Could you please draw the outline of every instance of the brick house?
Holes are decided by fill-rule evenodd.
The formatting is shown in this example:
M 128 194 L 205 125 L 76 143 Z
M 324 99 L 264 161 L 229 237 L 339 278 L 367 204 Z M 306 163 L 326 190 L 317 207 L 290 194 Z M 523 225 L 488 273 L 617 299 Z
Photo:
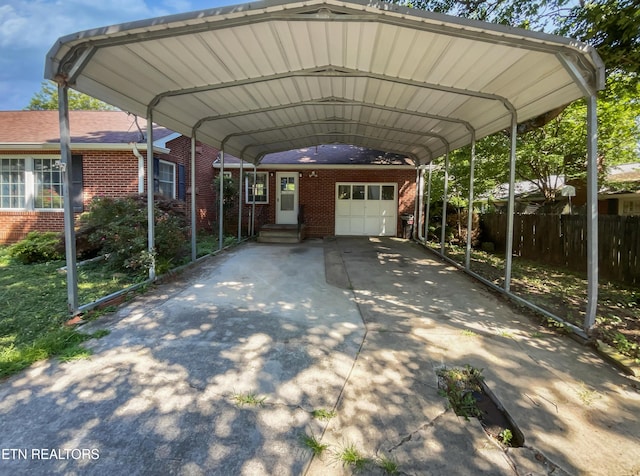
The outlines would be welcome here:
M 1 111 L 0 116 L 0 245 L 18 241 L 31 231 L 63 231 L 62 179 L 59 169 L 60 147 L 58 111 Z M 78 214 L 85 210 L 92 199 L 99 196 L 122 197 L 145 192 L 146 162 L 146 121 L 121 111 L 70 111 L 70 117 L 73 169 L 73 194 L 74 210 Z M 189 178 L 190 139 L 158 126 L 154 130 L 154 179 L 156 193 L 171 198 L 185 200 L 188 208 L 191 189 Z M 196 199 L 198 228 L 211 227 L 211 211 L 214 207 L 213 192 L 211 186 L 213 172 L 211 164 L 219 151 L 201 144 L 197 148 Z
M 251 214 L 255 211 L 255 230 L 265 225 L 297 223 L 299 211 L 303 214 L 306 236 L 315 237 L 338 235 L 377 235 L 396 236 L 402 233 L 401 215 L 413 213 L 415 193 L 415 167 L 408 159 L 395 155 L 348 145 L 322 145 L 315 147 L 267 155 L 257 168 L 255 189 L 251 164 L 244 164 L 243 180 L 239 180 L 239 159 L 226 156 L 225 173 L 240 183 L 243 196 L 243 234 L 250 230 Z M 58 111 L 0 111 L 0 245 L 21 240 L 30 231 L 63 231 L 62 178 L 58 167 L 60 156 Z M 70 111 L 71 144 L 74 175 L 72 188 L 76 215 L 85 210 L 93 198 L 102 196 L 123 197 L 146 192 L 146 121 L 121 111 Z M 191 139 L 156 125 L 154 129 L 154 179 L 156 194 L 185 201 L 185 206 L 190 214 L 190 165 Z M 218 149 L 202 144 L 196 144 L 196 209 L 197 230 L 214 229 L 218 222 L 217 193 L 212 184 L 220 166 Z M 236 234 L 238 217 L 236 197 L 235 209 L 226 214 L 225 225 L 228 233 Z
M 401 236 L 403 232 L 402 215 L 414 213 L 416 186 L 416 168 L 409 159 L 396 155 L 349 145 L 322 145 L 266 155 L 256 169 L 256 186 L 254 190 L 253 165 L 243 163 L 243 180 L 239 182 L 240 160 L 225 156 L 224 173 L 240 185 L 243 192 L 243 227 L 248 225 L 255 204 L 256 231 L 268 224 L 297 224 L 299 217 L 304 225 L 306 237 L 319 237 L 339 235 Z M 237 206 L 226 217 L 227 230 L 237 226 Z M 217 175 L 221 166 L 218 160 L 213 164 Z

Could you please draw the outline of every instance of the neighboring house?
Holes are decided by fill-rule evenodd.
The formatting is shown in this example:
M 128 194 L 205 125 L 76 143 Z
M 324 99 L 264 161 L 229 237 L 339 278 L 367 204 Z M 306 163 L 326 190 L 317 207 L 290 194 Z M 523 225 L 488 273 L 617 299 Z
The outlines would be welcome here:
M 538 212 L 538 210 L 545 210 L 545 213 L 560 213 L 569 209 L 568 204 L 568 199 L 562 195 L 562 190 L 565 185 L 564 176 L 552 175 L 548 181 L 551 187 L 556 190 L 556 201 L 553 206 L 544 204 L 546 200 L 542 192 L 542 185 L 530 180 L 518 181 L 514 183 L 515 213 L 529 214 Z M 479 196 L 476 202 L 480 204 L 481 209 L 483 212 L 491 206 L 500 211 L 506 211 L 508 206 L 509 190 L 509 183 L 503 183 L 495 187 L 490 191 Z
M 631 215 L 640 216 L 640 163 L 632 163 L 612 167 L 609 171 L 606 180 L 606 186 L 599 192 L 599 213 L 613 215 Z
M 604 215 L 640 215 L 640 163 L 630 163 L 611 167 L 604 181 L 605 185 L 598 193 L 598 213 Z M 545 204 L 545 198 L 540 192 L 540 187 L 530 181 L 515 182 L 515 203 L 516 213 L 569 213 L 569 199 L 562 194 L 565 185 L 564 178 L 560 176 L 551 176 L 550 181 L 557 189 L 556 200 L 553 204 Z M 505 183 L 497 186 L 490 192 L 479 197 L 478 201 L 484 211 L 490 204 L 500 211 L 506 211 L 508 200 L 509 186 Z M 585 202 L 585 186 L 574 182 L 575 188 L 580 196 L 573 199 L 573 205 L 583 206 Z
M 20 240 L 30 231 L 61 231 L 63 227 L 62 180 L 60 169 L 60 144 L 58 111 L 0 111 L 0 243 L 10 243 Z M 121 111 L 70 111 L 71 144 L 73 177 L 72 190 L 75 213 L 83 212 L 94 197 L 122 197 L 146 192 L 146 121 Z M 165 128 L 154 126 L 154 193 L 172 199 L 186 200 L 188 208 L 191 190 L 189 179 L 190 140 Z M 218 151 L 206 146 L 199 146 L 197 165 L 197 215 L 199 228 L 210 226 L 213 193 L 211 188 L 212 172 L 211 164 Z
M 307 237 L 321 237 L 338 235 L 397 236 L 402 233 L 401 215 L 414 213 L 416 185 L 416 168 L 409 159 L 396 155 L 349 145 L 321 145 L 313 147 L 266 155 L 256 169 L 255 188 L 254 183 L 253 164 L 243 163 L 243 179 L 239 181 L 240 160 L 232 157 L 225 157 L 224 171 L 238 183 L 242 183 L 244 216 L 248 224 L 250 215 L 255 208 L 256 231 L 266 225 L 295 225 L 301 219 Z M 237 209 L 228 215 L 231 222 L 237 215 Z M 214 166 L 219 174 L 220 163 L 216 160 Z

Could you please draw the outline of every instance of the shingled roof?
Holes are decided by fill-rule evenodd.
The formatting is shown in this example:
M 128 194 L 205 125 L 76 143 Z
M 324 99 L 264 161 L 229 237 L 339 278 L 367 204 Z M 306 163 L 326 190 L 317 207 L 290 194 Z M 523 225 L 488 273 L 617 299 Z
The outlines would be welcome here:
M 136 117 L 121 111 L 70 111 L 71 142 L 77 144 L 117 144 L 140 143 L 145 141 L 146 127 L 145 119 Z M 44 111 L 0 111 L 0 144 L 55 144 L 60 142 L 60 134 L 57 109 Z M 163 127 L 154 126 L 154 140 L 162 139 L 174 132 Z

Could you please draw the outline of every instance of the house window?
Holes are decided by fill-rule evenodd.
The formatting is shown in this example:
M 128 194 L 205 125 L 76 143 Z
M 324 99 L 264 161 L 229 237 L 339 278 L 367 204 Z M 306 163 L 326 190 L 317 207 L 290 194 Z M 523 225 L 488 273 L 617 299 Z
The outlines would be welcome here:
M 268 172 L 257 172 L 255 175 L 255 184 L 254 181 L 254 173 L 248 173 L 245 181 L 246 203 L 264 204 L 268 203 Z
M 640 215 L 640 200 L 628 199 L 622 199 L 622 215 Z
M 154 169 L 155 180 L 154 193 L 158 194 L 164 197 L 172 199 L 176 198 L 175 175 L 175 164 L 173 163 L 156 159 L 154 162 Z
M 25 180 L 26 159 L 8 159 L 4 158 L 0 160 L 0 208 L 25 208 L 26 199 Z
M 60 165 L 60 158 L 25 157 L 27 158 L 0 158 L 0 208 L 7 209 L 34 210 L 60 210 L 64 209 L 63 196 L 63 175 Z M 74 211 L 83 212 L 83 157 L 79 155 L 72 155 L 72 161 L 71 194 Z
M 59 209 L 64 207 L 63 200 L 63 191 L 62 176 L 60 168 L 60 159 L 34 159 L 35 197 L 34 208 L 39 209 Z

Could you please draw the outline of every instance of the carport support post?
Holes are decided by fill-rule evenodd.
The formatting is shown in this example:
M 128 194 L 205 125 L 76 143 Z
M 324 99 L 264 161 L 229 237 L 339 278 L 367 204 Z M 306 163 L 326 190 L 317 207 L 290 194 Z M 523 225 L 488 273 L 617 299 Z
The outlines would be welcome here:
M 430 207 L 431 192 L 432 176 L 433 164 L 431 161 L 429 164 L 429 171 L 427 193 L 427 201 L 425 215 L 425 222 L 424 227 L 425 225 L 424 237 L 425 245 L 427 241 L 428 243 L 429 233 Z
M 420 241 L 424 241 L 424 237 L 423 228 L 424 224 L 423 220 L 424 200 L 424 184 L 425 166 L 421 165 L 419 168 L 419 189 L 418 204 L 416 216 L 416 219 L 414 219 L 414 225 L 416 238 Z
M 76 258 L 76 239 L 74 225 L 74 215 L 71 185 L 72 169 L 70 129 L 68 106 L 68 86 L 60 82 L 58 89 L 59 122 L 60 132 L 61 168 L 63 180 L 64 229 L 65 239 L 66 272 L 67 276 L 67 294 L 68 310 L 71 315 L 76 315 L 78 312 L 78 292 Z
M 255 236 L 255 214 L 256 206 L 255 195 L 256 191 L 257 171 L 257 167 L 255 163 L 253 165 L 253 185 L 252 194 L 253 198 L 252 207 L 252 217 L 251 232 L 251 236 Z
M 592 93 L 587 98 L 587 179 L 587 272 L 588 276 L 587 289 L 587 304 L 584 325 L 584 330 L 588 333 L 595 323 L 598 294 L 598 212 L 597 189 L 597 106 L 596 95 Z
M 411 238 L 417 240 L 418 238 L 418 228 L 420 223 L 419 216 L 420 203 L 419 202 L 420 195 L 422 192 L 422 187 L 420 174 L 421 170 L 419 165 L 416 169 L 416 193 L 414 201 L 414 216 L 412 229 Z
M 506 292 L 510 292 L 510 286 L 512 266 L 513 242 L 514 217 L 515 207 L 515 179 L 516 157 L 517 119 L 515 111 L 512 111 L 511 132 L 510 161 L 509 193 L 508 202 L 508 211 L 506 237 L 505 277 L 504 288 Z
M 154 168 L 153 145 L 153 116 L 152 109 L 148 107 L 147 116 L 147 203 L 148 235 L 148 251 L 151 259 L 151 263 L 149 269 L 149 279 L 154 280 L 156 276 L 155 257 L 155 227 L 154 204 Z
M 223 217 L 224 209 L 224 149 L 220 149 L 220 157 L 219 188 L 219 250 L 223 250 L 224 235 L 223 237 L 224 229 Z
M 191 167 L 190 171 L 191 193 L 191 258 L 193 262 L 197 259 L 197 241 L 196 237 L 197 233 L 196 212 L 196 170 L 196 132 L 194 128 L 192 133 L 191 144 Z
M 237 240 L 239 243 L 242 239 L 242 221 L 243 199 L 243 174 L 244 172 L 243 167 L 244 161 L 241 157 L 240 164 L 238 186 L 238 235 Z
M 475 132 L 472 132 L 471 152 L 470 163 L 470 171 L 469 194 L 468 210 L 467 231 L 466 253 L 465 258 L 465 269 L 470 272 L 470 261 L 472 241 L 473 221 L 473 212 L 474 190 L 474 177 L 476 154 Z
M 445 157 L 444 179 L 443 202 L 442 208 L 441 239 L 441 255 L 445 257 L 445 241 L 446 229 L 447 209 L 448 187 L 449 161 L 449 151 L 447 146 Z

